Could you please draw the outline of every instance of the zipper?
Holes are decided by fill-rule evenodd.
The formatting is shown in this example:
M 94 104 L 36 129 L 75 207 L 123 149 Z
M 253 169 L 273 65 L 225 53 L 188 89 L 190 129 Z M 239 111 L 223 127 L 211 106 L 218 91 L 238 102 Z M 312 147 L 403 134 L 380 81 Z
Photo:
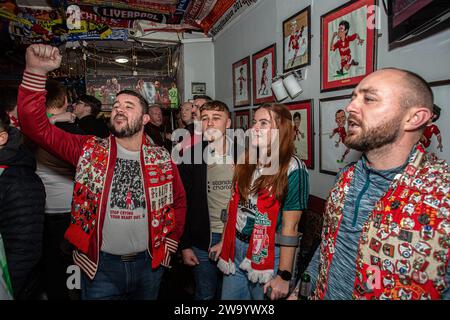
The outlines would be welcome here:
M 361 191 L 358 195 L 356 200 L 355 205 L 353 216 L 352 228 L 353 227 L 357 226 L 356 225 L 360 203 L 362 199 L 363 196 L 366 192 L 369 187 L 370 183 L 370 170 L 367 175 L 367 178 L 364 186 Z

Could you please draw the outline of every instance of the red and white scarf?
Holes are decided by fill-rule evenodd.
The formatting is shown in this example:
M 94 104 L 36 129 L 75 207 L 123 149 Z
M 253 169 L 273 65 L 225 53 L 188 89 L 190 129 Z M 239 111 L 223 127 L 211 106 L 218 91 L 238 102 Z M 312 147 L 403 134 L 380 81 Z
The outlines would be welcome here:
M 257 202 L 257 210 L 254 225 L 247 250 L 246 257 L 239 266 L 243 270 L 248 272 L 248 279 L 254 283 L 265 283 L 272 279 L 274 272 L 275 248 L 275 236 L 280 204 L 274 195 L 270 195 L 266 189 L 258 193 Z M 235 273 L 236 269 L 234 261 L 235 253 L 236 229 L 238 205 L 240 198 L 237 185 L 230 200 L 228 211 L 228 220 L 226 224 L 222 250 L 218 263 L 218 267 L 223 273 L 227 275 Z

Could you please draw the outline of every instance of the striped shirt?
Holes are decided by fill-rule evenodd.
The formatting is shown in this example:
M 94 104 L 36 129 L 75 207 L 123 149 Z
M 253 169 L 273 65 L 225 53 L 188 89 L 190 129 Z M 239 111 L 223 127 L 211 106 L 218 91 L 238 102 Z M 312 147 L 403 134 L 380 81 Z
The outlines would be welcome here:
M 284 198 L 282 207 L 280 209 L 277 222 L 277 232 L 281 232 L 282 211 L 299 211 L 306 210 L 307 208 L 309 193 L 309 176 L 305 164 L 296 157 L 292 157 L 288 169 L 288 181 L 287 192 Z M 246 201 L 241 200 L 238 205 L 237 222 L 237 230 L 246 235 L 251 235 L 254 226 L 255 210 L 257 210 L 257 197 L 251 194 Z M 253 177 L 253 182 L 259 177 L 258 170 L 255 170 Z

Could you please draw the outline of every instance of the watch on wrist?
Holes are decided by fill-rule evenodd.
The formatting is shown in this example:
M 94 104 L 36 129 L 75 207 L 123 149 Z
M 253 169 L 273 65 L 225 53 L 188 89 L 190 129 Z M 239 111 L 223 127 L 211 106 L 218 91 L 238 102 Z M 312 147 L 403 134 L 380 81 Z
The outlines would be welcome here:
M 291 272 L 284 270 L 278 270 L 277 273 L 277 275 L 281 277 L 282 280 L 286 281 L 290 281 L 292 279 L 292 275 Z

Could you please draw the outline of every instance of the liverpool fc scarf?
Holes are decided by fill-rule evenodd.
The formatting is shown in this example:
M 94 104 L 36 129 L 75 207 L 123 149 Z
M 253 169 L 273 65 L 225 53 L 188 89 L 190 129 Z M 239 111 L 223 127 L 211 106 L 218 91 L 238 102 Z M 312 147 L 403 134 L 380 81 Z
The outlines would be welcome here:
M 280 203 L 276 199 L 274 195 L 270 195 L 266 189 L 258 193 L 257 204 L 257 211 L 255 214 L 255 221 L 247 250 L 246 257 L 239 266 L 243 270 L 248 272 L 248 279 L 254 283 L 265 283 L 272 279 L 274 272 L 275 246 L 275 237 L 277 221 L 280 207 Z M 218 267 L 225 275 L 234 274 L 236 270 L 234 261 L 235 251 L 237 213 L 240 196 L 236 186 L 229 203 L 228 214 L 228 219 L 224 233 L 224 239 L 221 253 L 218 264 Z

